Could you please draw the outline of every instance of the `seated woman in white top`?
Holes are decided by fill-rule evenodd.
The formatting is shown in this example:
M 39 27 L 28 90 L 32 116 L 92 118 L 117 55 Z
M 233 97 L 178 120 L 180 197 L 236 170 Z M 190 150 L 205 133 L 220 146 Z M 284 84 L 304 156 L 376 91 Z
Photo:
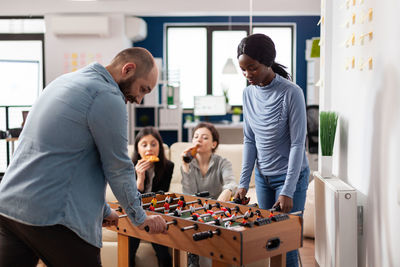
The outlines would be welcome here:
M 210 197 L 222 201 L 229 201 L 235 192 L 237 187 L 237 186 L 233 172 L 232 165 L 230 161 L 214 153 L 219 144 L 219 134 L 213 124 L 205 122 L 201 122 L 194 128 L 192 141 L 194 145 L 182 153 L 182 165 L 181 169 L 183 193 L 190 194 L 206 191 L 210 192 Z M 193 150 L 198 150 L 189 164 L 183 160 L 185 156 Z

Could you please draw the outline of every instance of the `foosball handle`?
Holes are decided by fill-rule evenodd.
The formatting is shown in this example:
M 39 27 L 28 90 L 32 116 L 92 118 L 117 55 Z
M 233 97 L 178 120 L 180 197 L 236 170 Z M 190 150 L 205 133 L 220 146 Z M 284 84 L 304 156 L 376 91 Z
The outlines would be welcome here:
M 229 203 L 233 203 L 237 204 L 246 205 L 249 203 L 250 199 L 251 198 L 247 198 L 246 196 L 242 199 L 238 198 L 234 198 L 231 202 L 230 200 Z
M 194 241 L 198 241 L 203 240 L 208 238 L 212 238 L 215 235 L 220 235 L 221 233 L 222 232 L 218 229 L 214 230 L 216 231 L 210 231 L 212 230 L 197 233 L 193 234 L 193 237 Z
M 273 206 L 272 209 L 274 211 L 280 212 L 281 210 L 281 209 L 280 205 L 275 205 L 277 206 Z
M 149 232 L 150 230 L 149 226 L 147 224 L 144 228 L 146 232 Z
M 204 192 L 199 192 L 195 194 L 196 196 L 201 197 L 206 197 L 210 195 L 208 191 L 202 191 Z

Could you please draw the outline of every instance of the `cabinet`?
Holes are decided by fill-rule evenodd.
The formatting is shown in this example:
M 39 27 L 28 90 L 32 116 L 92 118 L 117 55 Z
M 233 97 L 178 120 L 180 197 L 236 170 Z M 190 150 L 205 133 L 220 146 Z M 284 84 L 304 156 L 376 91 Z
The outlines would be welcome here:
M 142 129 L 147 126 L 152 126 L 158 129 L 163 140 L 166 144 L 170 145 L 176 142 L 181 142 L 182 138 L 182 110 L 180 106 L 175 107 L 171 108 L 166 105 L 158 104 L 151 105 L 147 104 L 128 104 L 129 122 L 129 143 L 134 144 L 135 137 L 138 131 Z
M 182 108 L 179 102 L 179 90 L 175 88 L 175 105 L 167 105 L 167 82 L 160 79 L 158 85 L 154 88 L 150 94 L 146 94 L 141 104 L 128 104 L 128 114 L 129 118 L 128 127 L 128 132 L 129 144 L 134 144 L 136 133 L 146 126 L 152 126 L 158 129 L 165 144 L 170 145 L 176 142 L 182 142 Z
M 315 38 L 314 39 L 306 40 L 306 58 L 305 56 L 307 63 L 307 86 L 306 90 L 307 94 L 307 105 L 319 105 L 319 84 L 318 84 L 320 77 L 320 58 L 318 57 L 313 57 L 309 56 L 311 55 L 312 44 Z

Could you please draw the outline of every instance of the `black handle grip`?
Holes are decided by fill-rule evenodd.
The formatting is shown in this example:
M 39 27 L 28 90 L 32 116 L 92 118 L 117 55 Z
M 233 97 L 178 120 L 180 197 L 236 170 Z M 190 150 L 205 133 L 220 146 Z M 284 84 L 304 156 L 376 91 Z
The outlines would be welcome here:
M 150 230 L 149 226 L 147 224 L 144 228 L 146 232 L 149 232 Z
M 274 211 L 280 212 L 281 210 L 281 209 L 280 205 L 276 205 L 276 206 L 271 207 L 276 210 Z
M 212 231 L 204 231 L 206 232 L 202 232 L 193 234 L 193 237 L 194 241 L 198 241 L 203 240 L 209 238 L 211 238 L 213 235 Z
M 206 197 L 210 195 L 208 191 L 202 191 L 204 192 L 199 192 L 195 194 L 196 196 L 201 197 Z

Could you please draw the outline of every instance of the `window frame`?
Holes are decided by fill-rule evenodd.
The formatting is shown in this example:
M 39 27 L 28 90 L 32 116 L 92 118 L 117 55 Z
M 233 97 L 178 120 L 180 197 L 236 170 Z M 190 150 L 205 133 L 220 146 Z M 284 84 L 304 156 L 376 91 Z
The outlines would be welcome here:
M 246 31 L 247 35 L 249 35 L 250 29 L 248 24 L 244 23 L 236 23 L 232 24 L 222 23 L 165 23 L 164 26 L 164 69 L 167 74 L 168 72 L 168 28 L 193 28 L 204 27 L 206 30 L 207 55 L 206 64 L 207 72 L 206 95 L 213 95 L 212 88 L 212 76 L 213 72 L 212 67 L 212 55 L 213 31 L 228 31 L 233 30 Z M 288 72 L 291 73 L 293 82 L 296 82 L 296 74 L 295 70 L 296 58 L 296 23 L 253 23 L 252 28 L 252 33 L 254 30 L 254 28 L 291 28 L 291 41 L 292 39 L 291 48 L 292 57 L 291 60 L 291 69 L 288 69 Z M 185 108 L 185 110 L 191 110 L 194 108 Z M 167 76 L 162 78 L 167 79 Z

